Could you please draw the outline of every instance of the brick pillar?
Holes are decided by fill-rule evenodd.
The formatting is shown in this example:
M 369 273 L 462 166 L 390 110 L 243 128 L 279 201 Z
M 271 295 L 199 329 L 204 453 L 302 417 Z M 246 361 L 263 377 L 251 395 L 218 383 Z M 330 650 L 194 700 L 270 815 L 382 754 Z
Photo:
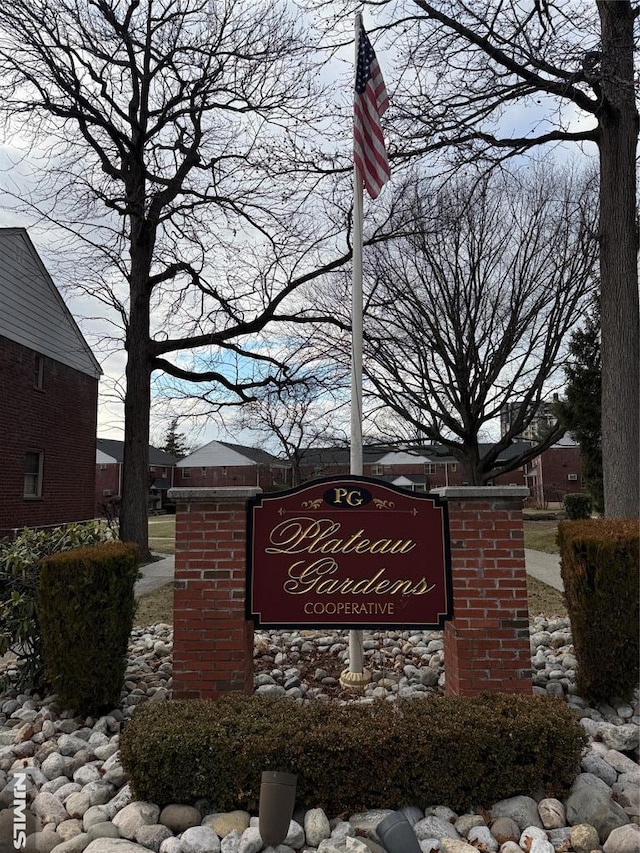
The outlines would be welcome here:
M 245 616 L 246 573 L 247 500 L 262 490 L 256 487 L 227 487 L 229 488 L 171 489 L 168 496 L 177 502 L 174 601 L 173 698 L 211 698 L 230 692 L 253 693 L 253 624 Z
M 529 492 L 526 487 L 447 487 L 433 490 L 448 502 L 452 566 L 454 619 L 445 624 L 444 641 L 445 693 L 449 695 L 471 696 L 483 693 L 513 692 L 532 693 L 527 594 L 523 537 L 522 504 Z

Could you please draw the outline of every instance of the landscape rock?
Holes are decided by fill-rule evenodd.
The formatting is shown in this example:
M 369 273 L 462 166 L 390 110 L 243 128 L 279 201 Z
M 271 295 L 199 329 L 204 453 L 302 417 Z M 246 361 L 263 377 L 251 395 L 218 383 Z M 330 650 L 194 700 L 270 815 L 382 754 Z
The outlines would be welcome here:
M 32 811 L 41 821 L 43 825 L 50 824 L 57 825 L 69 817 L 63 805 L 55 795 L 45 792 L 41 792 L 35 798 L 31 806 Z
M 466 841 L 462 839 L 449 837 L 445 837 L 441 839 L 440 848 L 441 853 L 477 853 L 477 849 Z
M 211 828 L 221 839 L 232 831 L 237 830 L 241 834 L 249 827 L 250 821 L 250 816 L 246 811 L 238 810 L 221 813 L 213 813 L 206 816 L 202 821 L 202 825 Z
M 113 823 L 118 829 L 123 839 L 134 840 L 136 832 L 141 826 L 157 824 L 160 812 L 160 808 L 155 804 L 142 801 L 136 801 L 127 805 L 113 817 Z
M 328 839 L 331 835 L 331 830 L 328 818 L 322 809 L 316 808 L 307 811 L 304 817 L 304 832 L 306 839 L 306 843 L 313 847 L 318 847 L 321 841 Z
M 542 828 L 542 823 L 539 815 L 537 803 L 533 798 L 526 796 L 516 796 L 498 802 L 491 807 L 491 812 L 492 818 L 505 817 L 511 818 L 518 826 L 522 832 L 528 827 L 534 826 Z
M 106 821 L 94 824 L 86 831 L 91 841 L 100 838 L 121 838 L 118 828 L 110 821 Z
M 181 846 L 184 853 L 220 853 L 220 840 L 217 834 L 208 826 L 197 826 L 186 829 L 180 838 Z
M 41 832 L 33 833 L 28 836 L 24 849 L 24 853 L 49 853 L 62 842 L 56 831 L 44 830 Z M 0 833 L 0 838 L 4 837 Z
M 500 845 L 491 832 L 489 828 L 484 825 L 479 825 L 469 829 L 466 837 L 471 844 L 483 853 L 494 853 L 498 850 Z
M 590 853 L 599 847 L 599 838 L 597 830 L 592 826 L 588 824 L 576 824 L 571 829 L 570 840 L 575 853 Z
M 609 835 L 603 846 L 604 853 L 640 853 L 640 825 L 633 823 L 612 830 Z
M 71 819 L 63 821 L 56 827 L 56 832 L 61 839 L 65 841 L 83 833 L 83 828 L 80 820 L 71 818 Z
M 434 815 L 429 815 L 417 822 L 413 828 L 418 840 L 434 837 L 442 839 L 445 838 L 460 839 L 460 834 L 455 827 L 449 821 Z
M 384 818 L 393 813 L 392 809 L 374 809 L 367 812 L 362 812 L 350 815 L 349 821 L 356 831 L 361 833 L 365 836 L 374 840 L 378 840 L 377 838 L 376 829 L 378 825 Z
M 625 752 L 637 750 L 640 746 L 640 728 L 632 723 L 619 726 L 612 725 L 606 727 L 602 732 L 602 739 L 605 744 L 612 749 L 621 752 Z
M 192 806 L 177 804 L 171 804 L 164 807 L 160 813 L 159 818 L 159 823 L 167 827 L 174 833 L 178 834 L 183 832 L 189 828 L 200 824 L 201 818 L 199 810 Z
M 480 826 L 486 826 L 485 820 L 482 816 L 474 814 L 466 814 L 459 817 L 455 822 L 454 827 L 461 836 L 467 836 L 470 829 Z
M 497 817 L 491 824 L 491 830 L 492 834 L 501 846 L 508 842 L 518 842 L 521 834 L 521 830 L 517 823 L 510 817 Z
M 82 853 L 87 847 L 90 842 L 88 836 L 85 834 L 80 834 L 66 841 L 64 841 L 54 849 L 59 853 Z
M 162 842 L 173 835 L 169 828 L 161 824 L 142 825 L 136 830 L 135 837 L 135 842 L 157 853 L 159 853 Z
M 545 829 L 553 829 L 562 827 L 566 825 L 566 811 L 564 806 L 561 801 L 553 798 L 544 798 L 538 804 L 538 810 L 542 824 Z
M 88 853 L 145 853 L 146 849 L 142 846 L 125 839 L 107 838 L 102 837 L 91 841 L 85 849 Z
M 600 843 L 605 843 L 612 830 L 631 822 L 622 807 L 612 800 L 610 794 L 603 791 L 597 787 L 588 785 L 580 788 L 572 793 L 567 800 L 566 806 L 568 823 L 572 826 L 579 824 L 588 824 L 595 827 L 599 837 Z

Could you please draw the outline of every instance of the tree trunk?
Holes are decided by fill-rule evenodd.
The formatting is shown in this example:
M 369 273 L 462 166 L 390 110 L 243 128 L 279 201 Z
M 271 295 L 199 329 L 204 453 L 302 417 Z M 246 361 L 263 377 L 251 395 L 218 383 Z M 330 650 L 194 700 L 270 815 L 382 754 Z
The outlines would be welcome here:
M 125 411 L 125 429 L 120 538 L 125 541 L 135 542 L 139 546 L 141 558 L 149 558 L 148 539 L 149 451 L 151 362 L 149 349 L 149 301 L 147 289 L 149 268 L 145 258 L 133 259 L 130 283 L 131 304 L 126 343 L 127 353 Z
M 638 113 L 635 105 L 633 69 L 633 16 L 631 3 L 617 0 L 597 0 L 601 23 L 602 43 L 602 85 L 603 103 L 599 118 L 600 190 L 600 239 L 602 379 L 602 436 L 605 515 L 612 518 L 636 518 L 640 516 L 640 491 L 639 487 L 640 395 L 639 369 L 640 351 L 637 261 L 638 239 L 636 220 L 636 173 L 635 159 L 638 134 Z

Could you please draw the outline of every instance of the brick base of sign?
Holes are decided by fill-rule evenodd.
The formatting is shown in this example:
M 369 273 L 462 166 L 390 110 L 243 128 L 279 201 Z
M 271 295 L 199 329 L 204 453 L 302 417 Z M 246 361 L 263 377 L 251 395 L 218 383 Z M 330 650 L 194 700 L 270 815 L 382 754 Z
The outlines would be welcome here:
M 532 693 L 526 576 L 524 556 L 522 505 L 529 489 L 518 487 L 449 487 L 434 490 L 448 502 L 452 565 L 454 618 L 444 626 L 445 693 L 449 695 L 471 696 L 483 693 L 509 692 Z
M 212 698 L 232 692 L 253 693 L 253 623 L 245 619 L 247 500 L 261 490 L 254 487 L 174 489 L 168 494 L 177 502 L 174 601 L 173 677 L 173 698 Z
M 448 502 L 452 562 L 454 619 L 446 623 L 444 634 L 445 692 L 450 695 L 470 696 L 484 693 L 532 691 L 522 516 L 522 504 L 529 491 L 520 487 L 446 487 L 435 491 Z M 254 487 L 174 489 L 168 494 L 177 503 L 174 607 L 173 698 L 213 698 L 230 692 L 253 693 L 253 623 L 246 619 L 246 563 L 247 501 L 260 491 Z

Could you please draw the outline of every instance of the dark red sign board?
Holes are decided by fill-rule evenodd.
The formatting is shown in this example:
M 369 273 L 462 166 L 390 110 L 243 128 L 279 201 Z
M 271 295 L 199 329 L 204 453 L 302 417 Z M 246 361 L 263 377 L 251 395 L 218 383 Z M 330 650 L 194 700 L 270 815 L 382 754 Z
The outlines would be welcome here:
M 247 616 L 261 627 L 336 627 L 351 628 L 400 627 L 441 628 L 444 621 L 453 617 L 447 507 L 434 495 L 410 493 L 374 479 L 352 476 L 312 481 L 292 490 L 259 495 L 249 503 Z

